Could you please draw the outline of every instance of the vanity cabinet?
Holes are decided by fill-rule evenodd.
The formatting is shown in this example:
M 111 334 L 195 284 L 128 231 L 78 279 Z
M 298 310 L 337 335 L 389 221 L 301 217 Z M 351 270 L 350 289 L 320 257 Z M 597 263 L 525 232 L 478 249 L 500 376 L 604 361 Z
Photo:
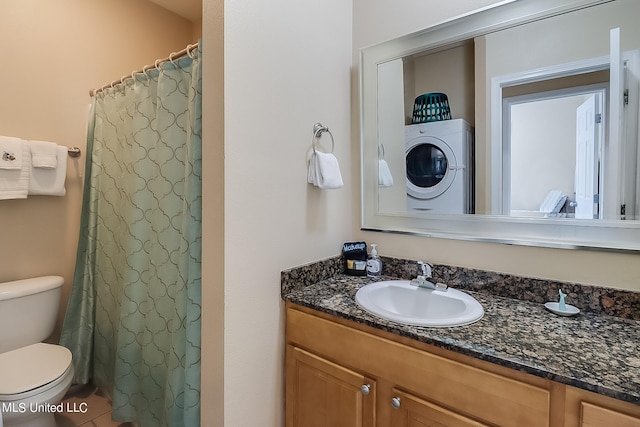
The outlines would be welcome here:
M 423 426 L 469 426 L 586 427 L 607 425 L 640 427 L 640 406 L 619 401 L 433 346 L 287 302 L 286 337 L 286 427 L 335 426 L 416 427 Z
M 391 413 L 391 426 L 448 426 L 471 427 L 488 427 L 487 425 L 478 422 L 426 400 L 421 399 L 417 397 L 394 388 L 393 391 L 392 405 L 394 409 Z

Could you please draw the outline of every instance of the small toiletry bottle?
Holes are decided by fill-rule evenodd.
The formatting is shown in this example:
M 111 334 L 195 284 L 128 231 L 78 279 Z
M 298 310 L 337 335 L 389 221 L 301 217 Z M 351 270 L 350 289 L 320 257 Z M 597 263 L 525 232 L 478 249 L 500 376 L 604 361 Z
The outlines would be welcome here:
M 367 261 L 367 277 L 377 277 L 381 276 L 382 268 L 382 262 L 377 254 L 376 244 L 372 244 L 371 255 Z

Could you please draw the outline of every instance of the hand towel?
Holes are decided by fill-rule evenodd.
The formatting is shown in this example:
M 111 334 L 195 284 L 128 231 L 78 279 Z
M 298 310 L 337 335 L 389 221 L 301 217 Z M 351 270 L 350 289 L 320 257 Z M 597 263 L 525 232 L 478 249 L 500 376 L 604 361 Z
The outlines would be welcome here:
M 57 164 L 57 151 L 58 147 L 55 143 L 44 141 L 30 141 L 31 155 L 31 163 L 33 168 L 55 168 Z
M 5 136 L 0 136 L 0 169 L 13 170 L 18 170 L 22 169 L 23 161 L 23 143 L 24 141 L 18 138 Z
M 66 194 L 65 183 L 67 167 L 67 146 L 57 146 L 56 153 L 56 160 L 57 166 L 54 168 L 30 168 L 30 174 L 28 190 L 28 195 L 38 195 L 63 196 Z
M 30 155 L 30 149 L 27 141 L 20 141 L 19 148 L 15 153 L 15 157 L 20 159 L 22 167 L 19 169 L 10 169 L 0 168 L 0 200 L 13 199 L 23 199 L 27 197 L 29 184 L 29 172 L 31 168 Z
M 322 189 L 337 189 L 342 187 L 343 183 L 337 159 L 333 154 L 316 151 L 312 154 L 309 164 L 308 177 L 308 182 Z
M 389 187 L 393 186 L 393 178 L 391 174 L 390 169 L 387 163 L 384 159 L 379 159 L 379 163 L 378 182 L 380 187 Z

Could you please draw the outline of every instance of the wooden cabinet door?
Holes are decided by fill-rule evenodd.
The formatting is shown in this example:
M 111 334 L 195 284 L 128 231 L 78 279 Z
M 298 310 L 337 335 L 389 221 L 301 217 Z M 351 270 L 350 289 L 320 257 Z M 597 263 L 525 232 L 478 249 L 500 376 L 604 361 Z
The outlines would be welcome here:
M 375 413 L 375 382 L 363 375 L 340 366 L 296 347 L 288 345 L 286 357 L 286 427 L 374 427 Z
M 394 408 L 392 411 L 391 422 L 391 427 L 481 427 L 486 425 L 430 402 L 396 389 L 394 388 L 392 404 Z

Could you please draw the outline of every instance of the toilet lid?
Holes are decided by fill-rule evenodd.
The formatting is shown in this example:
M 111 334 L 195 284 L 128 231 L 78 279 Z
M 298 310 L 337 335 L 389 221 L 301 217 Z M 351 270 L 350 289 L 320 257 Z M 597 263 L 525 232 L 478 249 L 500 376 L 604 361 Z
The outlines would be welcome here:
M 10 395 L 22 393 L 40 387 L 53 381 L 63 375 L 71 363 L 73 354 L 64 346 L 42 343 L 38 343 L 0 354 L 0 395 Z

